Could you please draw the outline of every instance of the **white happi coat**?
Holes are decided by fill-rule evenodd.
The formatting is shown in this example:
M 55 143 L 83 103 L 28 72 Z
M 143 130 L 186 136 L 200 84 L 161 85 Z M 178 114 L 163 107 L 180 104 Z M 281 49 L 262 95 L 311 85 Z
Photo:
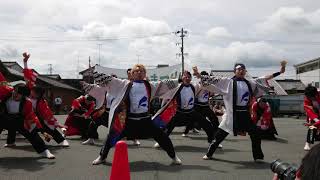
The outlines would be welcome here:
M 219 128 L 229 133 L 229 134 L 233 133 L 233 79 L 231 78 L 218 78 L 207 76 L 203 76 L 202 75 L 201 80 L 203 87 L 211 92 L 214 92 L 223 95 L 223 99 L 225 106 L 226 112 L 223 114 L 221 124 L 220 122 Z M 248 80 L 251 86 L 253 94 L 251 96 L 259 97 L 263 95 L 269 88 L 265 86 L 266 81 L 266 77 L 261 77 L 256 79 Z
M 100 73 L 101 76 L 96 79 L 100 84 L 101 85 L 83 83 L 83 87 L 86 93 L 96 98 L 96 109 L 100 108 L 103 104 L 106 92 L 110 93 L 111 96 L 115 97 L 112 104 L 111 105 L 109 113 L 109 127 L 115 113 L 114 113 L 116 109 L 124 99 L 131 81 L 129 80 L 116 78 L 103 74 Z M 175 87 L 177 87 L 177 81 L 165 81 L 167 80 L 155 83 L 150 83 L 151 91 L 151 99 L 154 97 L 159 97 L 164 94 L 168 92 L 172 92 L 174 94 Z
M 171 86 L 170 90 L 166 92 L 158 93 L 158 94 L 163 101 L 162 102 L 162 107 L 163 107 L 175 97 L 182 84 L 181 82 L 179 85 L 177 80 L 167 80 L 163 82 L 162 82 L 158 85 L 161 85 L 157 88 L 158 90 L 163 89 L 165 90 L 166 89 L 162 87 L 165 86 L 162 84 L 168 84 L 168 83 L 173 85 L 175 86 Z M 197 95 L 203 88 L 203 87 L 200 83 L 199 79 L 196 79 L 191 82 L 191 85 L 193 85 L 195 89 L 195 99 Z M 208 91 L 213 93 L 213 91 L 210 90 Z

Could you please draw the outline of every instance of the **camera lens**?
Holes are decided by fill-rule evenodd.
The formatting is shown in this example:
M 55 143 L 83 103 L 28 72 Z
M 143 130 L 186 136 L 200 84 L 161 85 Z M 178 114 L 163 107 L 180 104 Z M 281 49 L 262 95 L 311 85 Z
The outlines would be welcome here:
M 295 174 L 297 170 L 297 167 L 293 166 L 290 165 L 290 164 L 283 162 L 279 159 L 278 159 L 274 161 L 270 164 L 270 166 L 271 170 L 275 173 L 277 173 L 280 180 L 294 180 L 295 178 Z
M 282 175 L 285 171 L 290 165 L 287 163 L 282 162 L 280 159 L 276 159 L 278 160 L 273 161 L 270 166 L 272 171 L 275 173 L 279 174 L 277 175 Z

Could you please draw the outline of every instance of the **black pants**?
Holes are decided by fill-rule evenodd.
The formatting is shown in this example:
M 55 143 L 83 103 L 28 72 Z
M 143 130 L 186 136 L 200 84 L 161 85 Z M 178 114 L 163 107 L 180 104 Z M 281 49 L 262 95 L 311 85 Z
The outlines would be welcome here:
M 204 106 L 196 105 L 194 110 L 204 117 L 205 119 L 208 118 L 211 123 L 213 127 L 213 134 L 215 134 L 217 130 L 219 125 L 219 121 L 217 117 L 214 113 L 210 108 L 209 106 Z M 186 128 L 184 133 L 187 134 L 191 128 L 192 129 L 193 127 L 197 128 L 200 128 L 200 123 L 196 121 L 193 123 L 189 123 Z
M 81 139 L 86 139 L 88 138 L 88 134 L 89 124 L 90 124 L 92 120 L 91 119 L 87 119 L 80 117 L 75 117 L 75 119 L 73 121 L 74 125 L 79 129 L 80 133 Z M 98 134 L 96 131 L 94 138 L 97 139 L 98 139 Z
M 242 128 L 238 130 L 243 131 L 244 131 L 248 132 L 251 140 L 253 157 L 255 160 L 258 159 L 263 159 L 264 155 L 261 148 L 261 137 L 260 137 L 256 127 L 251 121 L 249 112 L 245 111 L 247 112 L 236 112 L 236 117 L 241 119 L 243 123 L 238 127 Z M 215 141 L 209 145 L 209 147 L 208 151 L 206 155 L 209 157 L 211 157 L 218 147 L 219 144 L 226 138 L 229 133 L 219 128 L 215 136 Z
M 276 140 L 277 138 L 275 136 L 274 128 L 270 128 L 265 130 L 263 130 L 258 127 L 257 130 L 261 138 L 261 139 L 272 140 Z
M 100 117 L 96 119 L 91 121 L 89 125 L 88 132 L 88 138 L 96 138 L 98 135 L 97 131 L 98 127 L 102 125 L 106 127 L 107 129 L 108 125 L 108 118 L 109 114 L 108 112 L 104 112 Z
M 41 122 L 43 128 L 41 129 L 45 132 L 51 135 L 55 141 L 59 144 L 65 140 L 65 139 L 62 135 L 56 128 L 54 129 L 49 128 L 45 123 Z M 8 130 L 7 143 L 11 144 L 14 143 L 15 143 L 16 137 L 16 131 L 12 130 Z M 32 131 L 38 132 L 37 129 L 35 129 Z
M 22 117 L 18 115 L 13 115 L 7 114 L 9 115 L 5 115 L 1 116 L 1 122 L 0 126 L 4 129 L 8 129 L 8 133 L 7 144 L 11 144 L 15 142 L 15 135 L 17 130 L 21 135 L 22 135 L 30 142 L 37 153 L 40 153 L 48 149 L 44 142 L 38 134 L 36 130 L 34 130 L 31 132 L 30 132 L 24 128 L 24 124 L 23 126 L 24 121 Z
M 129 118 L 123 131 L 120 138 L 118 139 L 123 139 L 121 138 L 126 137 L 129 139 L 139 139 L 152 138 L 158 143 L 159 143 L 160 147 L 164 149 L 167 153 L 170 158 L 174 158 L 175 156 L 175 151 L 172 142 L 168 136 L 159 128 L 152 122 L 151 117 L 150 117 L 138 120 L 133 120 Z M 108 154 L 110 149 L 112 148 L 111 142 L 112 140 L 109 135 L 108 136 L 100 152 L 100 156 L 104 159 L 106 158 Z
M 56 128 L 52 129 L 47 126 L 46 124 L 42 123 L 43 129 L 43 130 L 52 136 L 55 141 L 59 144 L 65 140 L 65 139 L 62 135 Z
M 317 133 L 317 129 L 309 129 L 308 127 L 308 130 L 306 140 L 307 143 L 314 144 L 315 141 L 320 141 L 320 135 L 318 134 Z
M 208 138 L 207 139 L 209 143 L 211 143 L 213 139 L 214 135 L 214 128 L 212 124 L 204 117 L 199 113 L 196 111 L 192 111 L 187 113 L 185 112 L 177 111 L 177 112 L 170 122 L 168 124 L 166 128 L 166 132 L 168 135 L 168 137 L 176 126 L 182 126 L 186 125 L 187 126 L 184 132 L 184 133 L 188 133 L 193 127 L 193 125 L 195 122 L 199 123 L 199 126 L 204 129 L 204 130 L 206 133 Z

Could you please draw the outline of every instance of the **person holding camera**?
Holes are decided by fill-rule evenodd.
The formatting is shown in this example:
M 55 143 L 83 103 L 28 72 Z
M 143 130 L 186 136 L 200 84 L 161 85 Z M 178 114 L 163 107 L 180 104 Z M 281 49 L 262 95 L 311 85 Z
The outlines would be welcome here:
M 281 160 L 277 160 L 272 163 L 271 164 L 271 170 L 275 173 L 272 180 L 315 180 L 320 179 L 320 155 L 319 157 L 320 149 L 320 144 L 316 144 L 303 158 L 300 167 L 298 168 L 293 165 L 286 163 L 281 162 Z
M 319 128 L 320 126 L 319 114 L 320 112 L 320 97 L 316 87 L 310 85 L 305 88 L 305 90 L 304 107 L 307 118 L 307 123 L 305 124 L 308 128 L 307 136 L 306 141 L 304 148 L 306 151 L 310 150 L 310 146 L 312 143 L 313 145 L 315 140 L 319 140 L 318 126 Z

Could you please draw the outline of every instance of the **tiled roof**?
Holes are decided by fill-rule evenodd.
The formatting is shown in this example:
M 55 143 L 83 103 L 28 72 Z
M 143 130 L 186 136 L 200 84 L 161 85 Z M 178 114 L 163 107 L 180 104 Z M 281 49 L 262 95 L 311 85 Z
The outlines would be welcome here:
M 297 64 L 294 65 L 294 67 L 296 67 L 304 65 L 315 62 L 319 62 L 320 61 L 320 57 L 316 57 L 318 58 L 315 58 L 311 60 L 307 61 Z
M 45 76 L 51 78 L 60 80 L 61 78 L 59 74 L 42 74 L 42 76 Z
M 79 91 L 79 90 L 73 87 L 58 81 L 48 77 L 40 75 L 38 75 L 37 80 L 40 80 L 44 82 L 53 86 L 61 88 L 66 89 L 72 90 Z M 24 76 L 23 73 L 16 70 L 8 67 L 7 65 L 6 67 L 7 63 L 4 64 L 6 68 L 9 72 L 10 73 L 14 75 L 22 78 L 22 80 Z
M 41 75 L 39 75 L 38 78 L 39 79 L 47 83 L 60 88 L 68 89 L 72 90 L 79 91 L 79 90 L 69 85 L 62 83 L 51 78 L 46 77 Z
M 284 80 L 276 80 L 278 84 L 280 84 L 283 89 L 288 90 L 303 90 L 305 89 L 305 85 L 300 81 L 302 80 L 294 80 L 290 79 L 286 79 Z

